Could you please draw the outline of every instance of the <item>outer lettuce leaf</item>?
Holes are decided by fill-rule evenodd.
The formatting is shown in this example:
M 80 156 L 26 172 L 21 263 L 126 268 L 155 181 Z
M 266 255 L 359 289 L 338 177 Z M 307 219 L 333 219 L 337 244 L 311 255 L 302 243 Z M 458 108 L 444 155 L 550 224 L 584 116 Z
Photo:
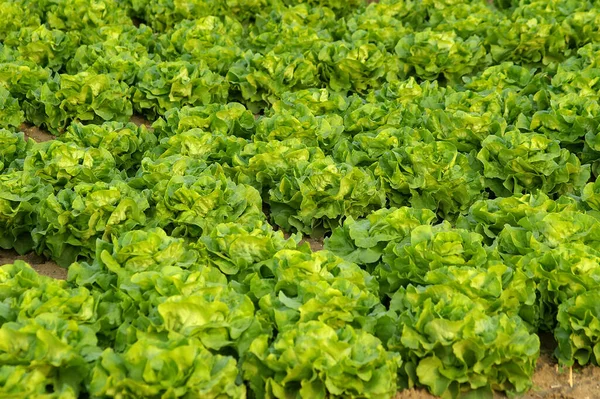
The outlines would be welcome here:
M 114 181 L 110 183 L 80 183 L 72 189 L 67 188 L 50 195 L 39 204 L 39 220 L 32 234 L 38 253 L 44 253 L 53 259 L 64 268 L 79 258 L 88 259 L 95 254 L 96 240 L 99 238 L 110 241 L 111 237 L 121 234 L 146 223 L 146 216 L 144 212 L 150 207 L 145 194 L 129 187 L 126 183 L 119 181 Z
M 0 322 L 0 364 L 0 393 L 5 397 L 18 397 L 77 398 L 83 391 L 83 384 L 90 370 L 90 365 L 100 354 L 94 329 L 85 324 L 93 319 L 94 300 L 85 288 L 70 289 L 66 284 L 47 277 L 40 276 L 24 262 L 17 261 L 13 264 L 0 267 Z
M 159 182 L 152 192 L 152 201 L 156 206 L 153 216 L 153 223 L 169 231 L 171 235 L 178 236 L 196 238 L 209 233 L 217 224 L 227 222 L 236 222 L 242 226 L 253 226 L 258 222 L 263 221 L 265 216 L 262 212 L 262 201 L 259 193 L 252 187 L 242 184 L 236 184 L 226 178 L 220 168 L 214 168 L 197 175 L 175 176 L 170 179 Z
M 146 230 L 132 230 L 116 237 L 112 237 L 112 241 L 98 242 L 96 248 L 96 256 L 93 264 L 81 263 L 75 263 L 70 266 L 68 280 L 79 287 L 94 287 L 107 291 L 113 285 L 118 286 L 117 277 L 148 271 L 158 271 L 166 267 L 175 267 L 183 269 L 193 268 L 197 265 L 198 253 L 188 247 L 183 239 L 170 237 L 161 229 L 155 228 Z
M 453 31 L 435 32 L 425 28 L 425 30 L 409 34 L 401 38 L 394 49 L 403 64 L 410 70 L 414 69 L 414 73 L 420 78 L 432 80 L 438 78 L 441 74 L 449 83 L 458 82 L 461 77 L 487 65 L 490 61 L 480 37 L 474 35 L 465 40 L 459 37 Z
M 600 211 L 600 181 L 596 180 L 595 182 L 586 184 L 586 185 L 582 191 L 582 195 L 581 199 L 585 202 L 588 207 L 596 211 Z
M 292 227 L 300 232 L 311 234 L 322 225 L 326 228 L 336 226 L 341 218 L 349 216 L 356 217 L 364 216 L 373 210 L 381 208 L 385 203 L 381 180 L 377 179 L 370 171 L 358 168 L 345 164 L 337 164 L 329 158 L 325 158 L 309 164 L 303 172 L 284 176 L 276 186 L 270 190 L 268 203 L 271 207 L 271 215 L 276 224 L 289 231 Z
M 0 149 L 0 173 L 2 174 L 7 173 L 13 170 L 22 170 L 23 165 L 27 152 L 31 149 L 33 142 L 25 139 L 24 134 L 22 133 L 15 133 L 5 129 L 0 129 L 0 141 L 2 142 L 2 146 Z
M 477 156 L 484 166 L 484 175 L 488 180 L 491 188 L 498 196 L 507 196 L 511 194 L 522 194 L 538 190 L 550 194 L 554 193 L 565 194 L 576 192 L 582 189 L 590 175 L 589 166 L 581 164 L 579 159 L 567 150 L 560 147 L 558 142 L 540 134 L 524 133 L 515 130 L 506 133 L 503 137 L 495 136 L 490 136 L 484 140 L 482 149 Z
M 30 95 L 40 89 L 43 84 L 50 80 L 51 71 L 32 62 L 24 61 L 15 61 L 13 62 L 6 62 L 0 63 L 0 84 L 8 90 L 12 96 L 22 101 L 22 108 L 25 112 L 27 120 L 33 121 L 34 113 L 28 107 L 32 107 L 31 101 L 23 101 L 32 96 Z
M 600 286 L 600 268 L 596 266 L 600 257 L 600 253 L 595 247 L 576 242 L 574 243 L 564 243 L 556 248 L 527 255 L 520 260 L 519 266 L 529 274 L 536 281 L 541 313 L 541 329 L 550 330 L 555 326 L 557 312 L 563 304 L 589 290 L 595 289 Z
M 378 297 L 376 281 L 367 273 L 354 264 L 346 262 L 330 253 L 323 251 L 311 254 L 288 250 L 283 250 L 274 256 L 272 270 L 275 277 L 275 286 L 263 296 L 257 291 L 253 292 L 259 299 L 260 309 L 267 314 L 279 332 L 288 330 L 293 325 L 314 320 L 318 320 L 336 329 L 349 325 L 369 333 L 373 332 L 378 318 L 382 316 L 385 310 Z
M 149 157 L 143 158 L 135 177 L 128 182 L 133 187 L 141 190 L 146 189 L 153 189 L 161 182 L 168 180 L 175 176 L 199 175 L 209 167 L 205 161 L 187 156 L 175 155 L 155 160 Z
M 71 120 L 76 120 L 94 122 L 101 122 L 109 120 L 127 121 L 132 114 L 132 105 L 128 94 L 129 88 L 125 83 L 117 81 L 109 75 L 86 72 L 82 72 L 75 75 L 61 74 L 44 84 L 37 90 L 31 93 L 32 99 L 27 103 L 26 114 L 27 118 L 37 125 L 46 126 L 52 133 L 61 133 Z
M 166 31 L 170 30 L 179 22 L 183 20 L 191 20 L 216 15 L 223 15 L 234 16 L 242 21 L 246 21 L 270 9 L 269 3 L 264 0 L 250 0 L 246 1 L 234 0 L 187 0 L 183 1 L 163 0 L 139 1 L 141 0 L 130 0 L 133 11 L 143 19 L 151 24 L 152 28 L 158 31 Z
M 139 69 L 132 98 L 136 111 L 152 117 L 165 114 L 166 111 L 187 105 L 191 106 L 206 105 L 213 103 L 227 103 L 229 84 L 219 75 L 210 71 L 204 63 L 195 64 L 187 61 L 173 61 L 167 62 L 152 63 Z
M 501 94 L 485 90 L 481 92 L 475 92 L 469 90 L 454 92 L 448 89 L 445 98 L 444 108 L 442 109 L 433 106 L 425 107 L 423 120 L 424 124 L 432 133 L 437 140 L 448 141 L 455 145 L 459 151 L 466 153 L 480 150 L 485 139 L 492 134 L 501 134 L 505 131 L 507 124 L 512 122 L 511 117 L 503 108 L 508 108 L 514 112 L 513 104 L 508 103 L 511 99 L 504 99 Z M 518 97 L 521 101 L 524 97 Z
M 161 37 L 161 54 L 167 59 L 182 59 L 194 62 L 205 62 L 210 70 L 222 74 L 226 74 L 231 65 L 241 56 L 242 52 L 240 45 L 244 35 L 244 27 L 240 22 L 227 15 L 222 18 L 214 16 L 208 16 L 196 19 L 182 21 Z
M 14 2 L 4 2 L 3 6 L 0 10 L 0 39 L 4 40 L 7 35 L 20 29 L 27 27 L 36 27 L 40 25 L 41 21 L 40 15 L 36 14 L 34 9 L 24 2 Z
M 28 153 L 24 166 L 24 171 L 28 174 L 38 177 L 43 181 L 50 184 L 57 190 L 64 188 L 72 188 L 81 183 L 109 182 L 117 176 L 115 159 L 106 148 L 81 147 L 73 143 L 66 143 L 53 140 L 34 145 Z
M 15 261 L 15 263 L 0 267 L 0 300 L 2 311 L 0 317 L 1 323 L 12 322 L 26 323 L 37 317 L 55 317 L 65 320 L 75 321 L 82 325 L 92 325 L 95 321 L 95 312 L 96 300 L 86 288 L 82 287 L 73 288 L 63 281 L 37 274 L 29 265 L 22 261 Z
M 345 397 L 390 398 L 396 393 L 396 369 L 401 362 L 399 355 L 386 352 L 378 339 L 362 330 L 355 330 L 348 326 L 337 331 L 323 323 L 315 321 L 295 325 L 289 330 L 279 335 L 270 346 L 266 335 L 254 341 L 250 349 L 249 358 L 242 366 L 244 376 L 257 398 L 308 398 Z
M 403 205 L 408 197 L 411 205 L 417 208 L 426 208 L 438 211 L 444 217 L 451 217 L 467 210 L 471 204 L 482 197 L 483 179 L 471 154 L 466 155 L 457 151 L 455 146 L 447 142 L 436 141 L 428 144 L 422 143 L 395 151 L 386 152 L 380 159 L 375 172 L 379 176 L 386 182 L 389 200 L 392 204 Z
M 83 31 L 90 30 L 94 28 L 111 24 L 122 25 L 127 25 L 132 24 L 131 20 L 128 15 L 127 7 L 123 7 L 123 4 L 116 0 L 102 0 L 94 3 L 87 0 L 60 0 L 55 2 L 55 1 L 42 2 L 43 6 L 40 11 L 46 13 L 45 17 L 49 26 L 52 28 L 66 31 L 71 30 L 79 30 Z
M 580 294 L 571 298 L 560 305 L 557 318 L 558 324 L 554 332 L 558 345 L 555 354 L 563 365 L 571 366 L 576 362 L 581 365 L 585 365 L 589 363 L 596 365 L 600 364 L 600 345 L 598 341 L 598 326 L 599 310 L 598 308 L 599 292 L 596 286 L 594 289 Z
M 247 145 L 234 160 L 234 170 L 232 171 L 238 182 L 252 185 L 263 193 L 275 186 L 287 175 L 303 174 L 309 165 L 325 159 L 323 151 L 317 147 L 308 147 L 298 140 L 289 139 L 284 142 L 273 141 L 269 142 L 255 142 Z
M 99 316 L 103 327 L 102 336 L 107 340 L 113 340 L 116 348 L 131 345 L 142 330 L 157 335 L 168 336 L 172 340 L 178 340 L 184 337 L 196 337 L 209 349 L 221 352 L 232 346 L 241 357 L 256 336 L 270 329 L 255 316 L 255 308 L 250 298 L 228 286 L 226 277 L 215 268 L 207 267 L 198 258 L 197 252 L 189 248 L 183 240 L 169 237 L 159 228 L 146 231 L 131 231 L 113 240 L 112 248 L 105 244 L 93 264 L 73 264 L 69 272 L 69 280 L 78 284 L 107 290 L 111 287 L 118 289 L 116 298 L 103 295 L 103 303 L 106 307 Z
M 95 335 L 91 329 L 79 325 L 74 321 L 64 321 L 50 314 L 21 323 L 11 322 L 4 323 L 0 329 L 2 340 L 0 347 L 0 358 L 3 364 L 0 368 L 0 379 L 3 383 L 0 391 L 3 395 L 25 397 L 43 397 L 42 395 L 50 393 L 56 398 L 77 398 L 83 390 L 82 383 L 90 369 L 88 362 L 95 359 L 90 354 L 97 351 Z M 87 352 L 91 358 L 86 359 L 82 355 Z
M 298 53 L 286 52 L 277 54 L 272 51 L 265 54 L 256 53 L 249 51 L 229 69 L 226 78 L 231 85 L 231 99 L 244 101 L 250 110 L 257 111 L 267 104 L 273 104 L 284 92 L 319 87 L 320 83 L 317 65 L 310 59 Z
M 318 116 L 326 115 L 332 113 L 342 115 L 347 109 L 349 105 L 349 99 L 338 93 L 330 91 L 326 89 L 307 89 L 291 92 L 287 92 L 282 95 L 280 100 L 276 102 L 272 105 L 272 110 L 277 113 L 286 111 L 293 112 L 297 110 L 301 113 L 309 113 Z
M 351 262 L 364 266 L 375 264 L 379 261 L 388 243 L 401 241 L 410 234 L 412 230 L 419 226 L 430 224 L 436 215 L 431 210 L 403 207 L 398 209 L 394 208 L 383 209 L 373 212 L 365 218 L 356 220 L 351 217 L 347 218 L 341 226 L 334 229 L 331 236 L 325 239 L 325 248 Z
M 255 308 L 249 296 L 237 292 L 228 286 L 204 285 L 180 295 L 170 296 L 157 306 L 157 310 L 163 324 L 159 329 L 168 331 L 168 339 L 175 340 L 180 337 L 197 337 L 209 350 L 218 351 L 232 347 L 239 358 L 244 356 L 253 340 L 261 334 L 269 332 L 272 328 L 255 315 Z
M 37 226 L 38 220 L 40 203 L 46 199 L 52 192 L 52 188 L 40 179 L 20 171 L 17 171 L 5 174 L 0 174 L 0 247 L 4 249 L 14 249 L 19 253 L 23 254 L 33 249 L 34 245 L 31 232 Z
M 213 355 L 197 339 L 186 339 L 166 341 L 154 340 L 148 337 L 135 343 L 123 353 L 116 353 L 111 349 L 105 350 L 93 368 L 88 388 L 90 393 L 96 397 L 124 398 L 147 397 L 183 397 L 192 393 L 204 398 L 246 398 L 246 387 L 236 382 L 238 371 L 235 359 L 229 356 Z
M 85 44 L 78 47 L 66 64 L 66 69 L 69 74 L 75 74 L 86 71 L 99 74 L 106 74 L 131 86 L 134 82 L 139 69 L 150 63 L 156 58 L 155 47 L 156 36 L 149 27 L 142 25 L 137 28 L 131 25 L 109 25 L 87 33 L 82 38 Z
M 570 243 L 577 243 L 593 247 L 597 246 L 600 238 L 599 234 L 600 224 L 598 219 L 594 215 L 584 213 L 578 210 L 564 210 L 560 212 L 536 214 L 523 218 L 519 222 L 520 227 L 506 226 L 497 239 L 497 247 L 502 254 L 523 255 L 537 252 L 544 252 L 544 249 L 557 248 Z
M 207 267 L 198 262 L 198 253 L 190 248 L 183 239 L 169 237 L 163 230 L 155 229 L 149 230 L 133 230 L 112 238 L 112 242 L 98 241 L 96 248 L 96 257 L 92 263 L 74 263 L 69 268 L 69 281 L 79 286 L 90 287 L 101 299 L 97 311 L 97 323 L 101 328 L 97 335 L 104 346 L 113 348 L 118 351 L 122 351 L 138 340 L 137 336 L 142 331 L 164 336 L 164 322 L 158 311 L 158 306 L 173 296 L 192 297 L 194 293 L 211 288 L 227 287 L 227 278 L 215 268 Z
M 318 55 L 318 67 L 321 73 L 323 81 L 327 82 L 330 89 L 335 92 L 345 92 L 349 90 L 362 93 L 374 88 L 378 88 L 382 79 L 387 73 L 394 75 L 394 68 L 398 69 L 397 58 L 387 54 L 383 45 L 363 42 L 356 40 L 352 42 L 337 41 L 326 44 L 320 48 Z
M 115 165 L 119 170 L 123 170 L 130 173 L 138 171 L 144 152 L 154 149 L 157 143 L 156 136 L 143 125 L 137 127 L 134 123 L 106 122 L 101 125 L 83 125 L 80 123 L 73 123 L 60 138 L 61 142 L 72 143 L 84 148 L 92 147 L 99 149 L 107 149 L 113 157 L 115 161 Z
M 533 131 L 539 131 L 549 138 L 557 140 L 564 145 L 580 143 L 587 137 L 588 142 L 592 142 L 598 127 L 600 116 L 600 106 L 596 98 L 588 98 L 575 93 L 561 93 L 557 95 L 551 95 L 550 100 L 550 106 L 548 110 L 538 111 L 532 116 L 530 128 Z
M 162 140 L 160 145 L 153 149 L 147 155 L 155 157 L 168 159 L 176 155 L 193 158 L 195 160 L 205 160 L 208 164 L 217 163 L 224 166 L 233 164 L 233 159 L 237 157 L 247 143 L 245 139 L 218 133 L 207 132 L 197 128 L 193 128 L 183 133 L 177 134 Z
M 299 105 L 292 110 L 278 109 L 266 116 L 258 120 L 256 126 L 256 132 L 253 138 L 256 141 L 284 141 L 288 139 L 296 139 L 301 141 L 305 145 L 310 147 L 315 146 L 327 151 L 334 147 L 339 141 L 345 139 L 343 118 L 339 115 L 333 114 L 328 114 L 321 116 L 314 116 L 310 110 Z
M 557 213 L 563 211 L 576 211 L 580 209 L 578 204 L 574 199 L 564 196 L 557 201 L 552 200 L 545 193 L 538 193 L 534 194 L 527 194 L 520 197 L 516 196 L 491 200 L 483 200 L 475 202 L 470 208 L 467 214 L 459 218 L 457 225 L 462 228 L 475 231 L 487 238 L 489 243 L 490 239 L 495 239 L 500 232 L 504 229 L 506 225 L 514 227 L 521 227 L 521 220 L 525 218 L 543 218 L 552 213 Z
M 60 70 L 73 55 L 79 44 L 80 38 L 79 32 L 71 31 L 66 32 L 56 29 L 48 29 L 44 24 L 37 27 L 25 27 L 8 35 L 4 42 L 5 45 L 16 49 L 20 59 L 30 61 L 43 67 L 49 68 L 56 71 Z
M 538 79 L 539 75 L 535 75 L 535 69 L 530 69 L 512 62 L 503 62 L 501 64 L 490 66 L 477 75 L 463 78 L 466 83 L 465 88 L 478 92 L 482 92 L 491 89 L 498 91 L 503 91 L 507 89 L 512 89 L 518 92 L 522 89 L 529 88 L 533 85 L 539 86 L 538 88 L 545 87 Z
M 444 267 L 427 272 L 424 278 L 424 285 L 443 285 L 452 288 L 484 306 L 488 315 L 500 315 L 504 314 L 510 317 L 519 316 L 527 323 L 528 330 L 533 333 L 537 331 L 544 310 L 539 301 L 536 281 L 531 278 L 531 274 L 518 268 L 511 268 L 498 261 L 492 261 L 484 268 L 478 268 L 467 266 L 452 266 Z
M 344 39 L 351 42 L 353 35 L 362 34 L 366 36 L 365 39 L 374 44 L 383 44 L 387 51 L 393 51 L 399 40 L 412 30 L 403 23 L 399 17 L 408 5 L 407 3 L 389 2 L 380 1 L 370 3 L 364 12 L 352 13 L 347 20 L 347 26 L 352 35 L 348 34 Z
M 463 391 L 478 390 L 480 396 L 491 395 L 492 388 L 518 393 L 529 389 L 539 351 L 539 339 L 537 335 L 529 333 L 526 326 L 519 317 L 509 317 L 503 314 L 493 316 L 486 314 L 484 305 L 476 302 L 452 288 L 442 285 L 419 288 L 412 286 L 398 290 L 392 299 L 390 310 L 397 313 L 396 330 L 387 343 L 388 350 L 398 351 L 405 362 L 403 371 L 409 378 L 409 383 L 424 385 L 435 395 L 450 398 L 458 398 Z
M 18 100 L 12 96 L 10 92 L 4 87 L 0 86 L 0 128 L 2 129 L 14 127 L 15 128 L 19 127 L 24 122 L 24 114 L 20 107 Z
M 281 231 L 274 231 L 270 225 L 265 223 L 257 225 L 254 229 L 245 229 L 234 222 L 217 225 L 209 234 L 201 237 L 197 243 L 192 246 L 200 252 L 200 259 L 208 264 L 216 267 L 228 277 L 232 283 L 236 282 L 241 284 L 247 274 L 259 269 L 261 264 L 271 259 L 281 249 L 295 249 L 301 237 L 297 234 L 287 239 Z
M 597 54 L 598 44 L 592 43 L 578 49 L 576 54 L 556 66 L 556 73 L 552 78 L 551 82 L 554 87 L 559 88 L 564 93 L 576 93 L 585 98 L 597 98 L 597 93 L 596 88 L 598 83 L 594 78 L 598 73 Z
M 185 132 L 193 128 L 199 128 L 203 130 L 212 132 L 216 134 L 229 135 L 240 137 L 249 137 L 254 133 L 255 127 L 255 120 L 254 115 L 241 104 L 237 103 L 229 103 L 227 104 L 210 104 L 205 106 L 191 107 L 186 106 L 179 108 L 174 108 L 166 112 L 164 116 L 158 119 L 152 126 L 159 137 L 169 137 L 176 134 Z
M 171 0 L 154 0 L 150 1 L 132 0 L 128 0 L 135 15 L 141 17 L 141 19 L 149 21 L 149 25 L 156 31 L 164 31 L 172 28 L 179 22 L 186 19 L 200 18 L 206 16 L 213 15 L 216 10 L 217 1 L 212 1 L 189 0 L 178 2 Z
M 451 266 L 466 266 L 475 268 L 484 267 L 491 256 L 482 245 L 483 237 L 479 234 L 460 229 L 453 229 L 447 221 L 435 226 L 427 225 L 417 226 L 402 240 L 390 243 L 384 250 L 382 262 L 374 271 L 380 278 L 382 285 L 382 294 L 392 296 L 400 287 L 404 287 L 410 284 L 416 285 L 423 284 L 426 273 L 439 268 Z
M 304 3 L 311 7 L 315 8 L 324 6 L 329 8 L 336 12 L 336 14 L 341 15 L 349 14 L 357 10 L 361 10 L 361 8 L 364 4 L 364 2 L 360 0 L 351 0 L 347 1 L 339 0 L 302 0 L 298 1 L 290 0 L 283 0 L 283 4 L 289 6 L 293 6 L 299 3 Z

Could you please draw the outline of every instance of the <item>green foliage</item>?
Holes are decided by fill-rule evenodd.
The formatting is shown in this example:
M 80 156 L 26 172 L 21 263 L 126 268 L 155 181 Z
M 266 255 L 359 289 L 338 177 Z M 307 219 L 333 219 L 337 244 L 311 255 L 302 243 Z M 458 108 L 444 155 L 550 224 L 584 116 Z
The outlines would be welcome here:
M 396 390 L 395 376 L 397 367 L 401 362 L 399 356 L 386 352 L 378 339 L 364 331 L 356 330 L 349 326 L 337 331 L 321 322 L 313 321 L 297 324 L 291 329 L 279 335 L 270 346 L 266 335 L 255 340 L 249 350 L 250 359 L 243 365 L 244 374 L 250 381 L 251 387 L 260 398 L 284 398 L 288 396 L 317 398 L 358 396 L 367 398 L 390 397 Z
M 14 169 L 20 170 L 23 166 L 23 159 L 32 146 L 32 142 L 28 140 L 25 140 L 23 133 L 15 133 L 5 129 L 0 129 L 0 139 L 3 144 L 0 150 L 0 173 L 6 173 Z
M 31 93 L 32 98 L 26 111 L 27 118 L 37 125 L 46 126 L 52 133 L 61 133 L 70 121 L 82 121 L 96 123 L 109 120 L 126 121 L 132 114 L 132 105 L 128 95 L 129 88 L 125 83 L 117 81 L 109 75 L 96 74 L 88 72 L 82 72 L 75 75 L 58 75 L 55 79 L 43 84 L 39 89 Z
M 576 360 L 579 365 L 584 365 L 590 363 L 598 366 L 600 358 L 598 337 L 597 333 L 599 312 L 598 307 L 598 289 L 593 289 L 571 298 L 560 305 L 557 318 L 558 322 L 555 332 L 558 344 L 556 354 L 559 360 L 564 364 L 569 366 L 573 365 Z
M 147 114 L 152 117 L 163 114 L 170 109 L 179 108 L 186 105 L 192 106 L 226 102 L 228 97 L 228 84 L 221 76 L 210 71 L 203 63 L 197 64 L 184 61 L 175 61 L 150 64 L 141 68 L 138 73 L 132 100 L 134 102 L 136 111 Z
M 255 129 L 255 119 L 251 112 L 246 109 L 242 104 L 236 103 L 230 103 L 226 104 L 211 104 L 206 106 L 174 108 L 168 111 L 152 125 L 160 137 L 166 136 L 167 137 L 178 133 L 182 133 L 194 128 L 198 128 L 218 134 L 245 137 L 251 136 Z
M 79 44 L 80 36 L 78 32 L 70 31 L 66 33 L 57 29 L 49 29 L 43 25 L 36 28 L 30 27 L 23 28 L 18 31 L 12 31 L 4 41 L 4 45 L 17 49 L 18 58 L 38 64 L 43 67 L 49 68 L 53 70 L 60 70 L 73 55 Z
M 441 285 L 420 288 L 412 286 L 398 290 L 392 299 L 390 310 L 397 314 L 396 328 L 387 343 L 388 349 L 399 351 L 404 361 L 403 370 L 411 383 L 418 382 L 428 387 L 433 394 L 451 398 L 459 397 L 464 390 L 475 390 L 483 397 L 491 394 L 491 389 L 501 386 L 503 390 L 516 393 L 523 392 L 531 386 L 530 378 L 535 368 L 535 361 L 539 353 L 539 338 L 534 334 L 530 334 L 520 318 L 504 315 L 488 315 L 482 305 L 450 287 Z
M 80 123 L 72 123 L 67 130 L 59 139 L 66 143 L 73 143 L 83 148 L 107 149 L 114 159 L 116 168 L 128 172 L 134 172 L 141 161 L 145 153 L 153 149 L 157 145 L 157 140 L 153 133 L 147 129 L 145 125 L 137 126 L 133 123 L 111 122 L 106 122 L 101 125 L 83 125 Z
M 477 156 L 484 166 L 484 176 L 490 180 L 490 186 L 497 195 L 516 194 L 521 194 L 538 190 L 549 194 L 578 192 L 589 178 L 589 168 L 581 165 L 580 160 L 566 149 L 561 148 L 558 142 L 550 139 L 544 135 L 512 131 L 506 133 L 504 137 L 488 136 L 482 144 L 483 148 Z
M 138 396 L 169 398 L 392 398 L 397 390 L 417 386 L 443 397 L 491 397 L 493 390 L 522 395 L 530 386 L 539 349 L 539 333 L 554 332 L 557 358 L 564 365 L 599 363 L 598 294 L 600 279 L 600 182 L 600 45 L 598 0 L 442 0 L 366 2 L 362 0 L 0 0 L 0 247 L 24 254 L 32 251 L 69 269 L 67 282 L 40 276 L 23 262 L 0 266 L 0 396 L 18 398 L 133 398 Z M 46 143 L 32 124 L 56 135 Z M 325 238 L 325 250 L 310 250 L 319 244 L 304 237 Z
M 401 287 L 409 284 L 418 285 L 424 284 L 427 273 L 441 268 L 454 266 L 480 268 L 485 267 L 488 259 L 488 253 L 482 245 L 483 238 L 479 235 L 465 230 L 451 228 L 450 224 L 446 222 L 435 226 L 425 225 L 414 227 L 408 236 L 397 243 L 388 244 L 384 250 L 381 265 L 374 270 L 381 278 L 384 293 L 390 296 Z
M 176 237 L 190 237 L 196 238 L 208 233 L 220 223 L 235 222 L 243 226 L 254 226 L 256 222 L 263 219 L 260 194 L 253 187 L 242 184 L 236 184 L 227 178 L 219 169 L 213 171 L 208 170 L 197 176 L 191 175 L 175 176 L 170 179 L 161 181 L 152 191 L 151 201 L 155 209 L 152 219 L 157 226 L 168 230 L 170 234 Z
M 96 397 L 120 397 L 170 395 L 180 396 L 184 393 L 190 391 L 207 398 L 236 398 L 245 397 L 246 390 L 244 386 L 236 382 L 238 372 L 235 359 L 228 356 L 214 355 L 204 348 L 201 342 L 196 339 L 186 339 L 165 341 L 146 339 L 133 344 L 123 353 L 116 353 L 110 348 L 104 351 L 94 366 L 89 387 L 90 393 Z
M 13 248 L 23 254 L 33 249 L 34 245 L 31 235 L 31 231 L 37 224 L 40 204 L 53 189 L 38 177 L 33 177 L 22 171 L 8 172 L 0 175 L 0 247 L 6 249 Z
M 63 187 L 74 187 L 80 183 L 108 182 L 118 175 L 115 169 L 115 160 L 109 151 L 104 148 L 81 147 L 73 143 L 67 143 L 53 140 L 33 145 L 24 161 L 24 171 L 33 176 L 39 177 L 45 182 L 49 183 L 57 190 Z
M 18 100 L 12 96 L 10 92 L 0 85 L 0 128 L 4 129 L 17 128 L 21 125 L 24 120 L 24 114 L 20 107 Z
M 289 250 L 282 250 L 273 256 L 273 262 L 266 263 L 274 275 L 273 285 L 267 293 L 264 286 L 259 285 L 260 290 L 251 291 L 258 299 L 259 307 L 280 332 L 285 331 L 296 324 L 317 320 L 337 330 L 347 325 L 373 334 L 378 318 L 382 316 L 385 310 L 377 296 L 377 283 L 369 274 L 360 269 L 357 265 L 349 263 L 325 251 L 313 254 Z
M 109 183 L 100 182 L 90 183 L 81 183 L 73 188 L 65 188 L 43 199 L 39 205 L 39 221 L 32 234 L 38 252 L 43 253 L 54 259 L 61 265 L 65 267 L 69 265 L 79 257 L 86 259 L 95 254 L 96 239 L 110 240 L 111 236 L 117 236 L 147 222 L 144 212 L 149 206 L 147 198 L 144 194 L 127 186 L 124 182 L 114 181 Z
M 409 236 L 412 230 L 420 226 L 428 226 L 435 216 L 430 210 L 420 210 L 413 208 L 403 207 L 398 209 L 392 208 L 379 210 L 370 214 L 366 218 L 357 220 L 349 218 L 338 228 L 333 230 L 331 237 L 325 240 L 325 248 L 350 261 L 366 266 L 378 262 L 390 242 L 398 242 Z

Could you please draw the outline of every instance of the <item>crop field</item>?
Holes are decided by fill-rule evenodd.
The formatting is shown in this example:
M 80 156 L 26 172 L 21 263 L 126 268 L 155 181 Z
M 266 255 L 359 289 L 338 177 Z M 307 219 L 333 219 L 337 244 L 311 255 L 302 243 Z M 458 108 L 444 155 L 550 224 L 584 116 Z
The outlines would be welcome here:
M 152 399 L 507 398 L 600 399 L 600 180 L 600 0 L 70 0 L 0 0 L 0 399 Z

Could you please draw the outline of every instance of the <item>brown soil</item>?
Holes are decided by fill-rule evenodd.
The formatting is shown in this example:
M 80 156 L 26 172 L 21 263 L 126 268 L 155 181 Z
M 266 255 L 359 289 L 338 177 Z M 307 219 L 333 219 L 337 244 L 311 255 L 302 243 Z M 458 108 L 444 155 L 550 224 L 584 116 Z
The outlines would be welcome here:
M 24 132 L 25 136 L 32 139 L 37 142 L 41 142 L 48 141 L 55 139 L 55 136 L 52 135 L 36 126 L 31 125 L 27 124 L 23 124 L 19 127 L 21 131 Z
M 571 373 L 569 369 L 561 370 L 550 353 L 542 353 L 538 361 L 536 371 L 533 378 L 534 388 L 523 398 L 540 399 L 595 399 L 600 398 L 600 367 L 589 366 L 581 368 L 575 366 L 572 371 L 572 387 L 569 380 Z
M 11 250 L 6 250 L 0 249 L 0 265 L 11 264 L 16 260 L 23 260 L 32 266 L 39 274 L 57 279 L 65 280 L 67 277 L 67 269 L 60 267 L 55 263 L 33 253 L 31 253 L 24 255 L 19 255 L 15 252 Z
M 313 252 L 319 251 L 324 249 L 323 240 L 323 238 L 313 238 L 306 236 L 304 237 L 303 237 L 299 243 L 301 245 L 305 243 L 308 243 L 310 247 Z M 286 239 L 290 238 L 291 234 L 286 232 L 283 232 L 284 236 Z M 263 213 L 264 211 L 268 218 L 268 214 L 269 210 L 267 208 L 263 208 Z
M 133 115 L 130 119 L 130 121 L 137 125 L 137 126 L 144 125 L 149 128 L 151 127 L 152 123 L 152 122 L 148 120 L 141 116 L 137 115 Z
M 314 252 L 318 251 L 323 250 L 323 240 L 321 239 L 316 239 L 308 237 L 304 237 L 300 242 L 301 245 L 305 242 L 307 242 L 310 246 L 312 251 Z

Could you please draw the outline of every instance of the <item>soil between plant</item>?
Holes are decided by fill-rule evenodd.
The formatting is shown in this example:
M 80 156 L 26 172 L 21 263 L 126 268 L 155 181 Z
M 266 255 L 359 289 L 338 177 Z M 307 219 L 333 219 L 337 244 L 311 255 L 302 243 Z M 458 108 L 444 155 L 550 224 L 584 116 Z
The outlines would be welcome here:
M 67 276 L 67 269 L 58 266 L 55 262 L 47 260 L 40 256 L 34 253 L 29 253 L 24 255 L 20 255 L 15 252 L 16 251 L 0 249 L 0 266 L 7 264 L 12 264 L 16 260 L 21 260 L 26 262 L 41 275 L 42 275 L 61 280 L 66 280 Z
M 23 132 L 27 138 L 30 138 L 37 142 L 43 142 L 52 140 L 56 138 L 56 137 L 40 128 L 36 126 L 27 124 L 22 124 L 19 129 L 19 130 Z

